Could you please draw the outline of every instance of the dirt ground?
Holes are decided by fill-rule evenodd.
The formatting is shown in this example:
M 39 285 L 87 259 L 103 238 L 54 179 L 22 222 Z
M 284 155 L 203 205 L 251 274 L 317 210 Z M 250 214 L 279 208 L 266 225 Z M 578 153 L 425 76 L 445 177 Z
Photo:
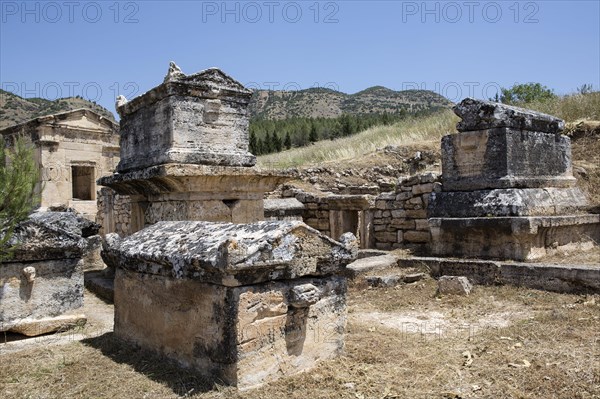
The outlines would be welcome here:
M 85 311 L 90 319 L 88 325 L 76 333 L 68 333 L 0 344 L 0 398 L 166 398 L 185 397 L 208 398 L 555 398 L 600 398 L 600 296 L 565 295 L 511 287 L 477 287 L 469 297 L 436 296 L 436 282 L 429 278 L 420 282 L 389 288 L 366 289 L 359 284 L 350 287 L 348 299 L 348 321 L 345 357 L 322 363 L 312 371 L 288 377 L 256 389 L 240 392 L 201 380 L 191 373 L 115 339 L 112 333 L 112 308 L 86 291 Z

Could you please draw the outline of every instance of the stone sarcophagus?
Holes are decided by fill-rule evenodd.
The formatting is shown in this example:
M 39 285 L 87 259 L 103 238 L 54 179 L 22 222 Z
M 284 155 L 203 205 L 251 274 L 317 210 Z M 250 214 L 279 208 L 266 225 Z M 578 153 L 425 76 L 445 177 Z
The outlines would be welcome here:
M 459 133 L 442 137 L 442 170 L 443 192 L 432 194 L 428 209 L 432 241 L 432 251 L 435 255 L 526 260 L 540 257 L 556 249 L 591 247 L 600 237 L 600 217 L 586 212 L 587 200 L 581 190 L 574 186 L 576 181 L 572 174 L 570 139 L 560 134 L 565 122 L 552 116 L 508 105 L 466 98 L 453 109 L 463 120 L 456 125 Z
M 131 212 L 128 235 L 146 226 L 161 221 L 198 220 L 218 222 L 248 223 L 264 219 L 263 196 L 289 178 L 279 173 L 255 169 L 255 156 L 248 152 L 248 107 L 251 91 L 218 69 L 213 68 L 190 75 L 184 75 L 175 64 L 171 63 L 169 72 L 162 84 L 128 102 L 122 98 L 117 103 L 117 109 L 121 117 L 121 152 L 116 174 L 99 179 L 99 184 L 114 189 L 118 194 L 130 196 Z
M 256 161 L 255 156 L 248 152 L 248 131 L 249 116 L 247 108 L 252 92 L 217 68 L 212 68 L 187 76 L 172 62 L 170 69 L 163 83 L 131 101 L 118 103 L 117 110 L 121 118 L 120 134 L 121 158 L 117 168 L 118 173 L 142 169 L 156 164 L 175 163 L 235 166 L 253 166 Z
M 346 280 L 341 274 L 345 265 L 356 257 L 358 243 L 352 234 L 343 235 L 339 243 L 298 221 L 265 221 L 249 224 L 198 222 L 160 222 L 123 239 L 114 234 L 107 236 L 103 256 L 107 264 L 116 268 L 115 285 L 115 335 L 150 350 L 157 351 L 211 379 L 242 388 L 251 387 L 311 368 L 317 361 L 339 355 L 343 349 L 346 320 Z
M 83 306 L 84 275 L 84 260 L 89 242 L 84 237 L 95 236 L 99 226 L 71 212 L 36 212 L 17 226 L 9 244 L 16 246 L 13 257 L 0 265 L 0 331 L 10 331 L 30 336 L 39 335 L 65 328 L 75 323 L 80 324 L 85 323 L 85 317 L 80 314 L 64 315 Z

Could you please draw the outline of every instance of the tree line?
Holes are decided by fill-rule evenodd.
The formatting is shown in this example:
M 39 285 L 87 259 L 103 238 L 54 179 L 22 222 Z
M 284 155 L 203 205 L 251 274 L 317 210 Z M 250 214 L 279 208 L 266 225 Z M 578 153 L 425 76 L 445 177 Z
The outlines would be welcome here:
M 281 151 L 295 147 L 302 147 L 321 140 L 331 140 L 352 135 L 377 125 L 390 125 L 404 119 L 410 115 L 417 116 L 429 114 L 438 109 L 432 109 L 410 113 L 404 110 L 394 113 L 377 113 L 357 115 L 343 114 L 336 118 L 320 118 L 297 117 L 279 120 L 275 120 L 260 118 L 255 118 L 250 121 L 249 132 L 249 151 L 257 156 Z

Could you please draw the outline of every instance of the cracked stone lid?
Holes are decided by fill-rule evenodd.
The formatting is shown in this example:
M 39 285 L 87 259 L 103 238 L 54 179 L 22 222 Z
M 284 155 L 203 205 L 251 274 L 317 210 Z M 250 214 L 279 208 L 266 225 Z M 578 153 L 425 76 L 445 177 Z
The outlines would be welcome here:
M 564 128 L 565 124 L 563 120 L 553 116 L 527 109 L 489 101 L 479 100 L 470 98 L 466 98 L 458 104 L 452 109 L 462 120 L 456 125 L 459 132 L 482 130 L 505 127 L 517 129 L 547 133 L 560 133 Z
M 115 234 L 107 234 L 102 255 L 104 260 L 110 266 L 140 273 L 157 275 L 180 279 L 192 279 L 227 286 L 238 286 L 274 280 L 292 279 L 304 276 L 323 276 L 341 273 L 346 265 L 356 258 L 358 247 L 356 238 L 350 233 L 344 234 L 337 242 L 299 221 L 265 221 L 247 224 L 218 223 L 198 221 L 168 221 L 156 223 L 122 240 Z

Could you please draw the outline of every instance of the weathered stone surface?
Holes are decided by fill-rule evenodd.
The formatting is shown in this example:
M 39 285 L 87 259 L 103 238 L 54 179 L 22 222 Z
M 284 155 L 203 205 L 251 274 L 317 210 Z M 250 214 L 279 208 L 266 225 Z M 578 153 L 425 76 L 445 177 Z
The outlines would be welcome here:
M 86 324 L 87 318 L 82 314 L 76 314 L 72 315 L 64 315 L 53 317 L 47 317 L 39 319 L 22 319 L 10 328 L 10 331 L 16 333 L 28 336 L 35 336 L 58 331 L 65 331 L 77 327 L 81 327 Z
M 169 74 L 163 83 L 140 96 L 119 106 L 121 144 L 121 159 L 116 170 L 123 172 L 169 163 L 240 166 L 253 166 L 257 160 L 248 151 L 248 124 L 249 117 L 247 108 L 252 92 L 218 69 L 212 68 L 187 76 L 180 71 Z
M 239 225 L 227 223 L 195 222 L 159 222 L 123 239 L 114 234 L 108 235 L 102 255 L 107 265 L 137 272 L 176 278 L 185 278 L 229 286 L 236 286 L 280 279 L 296 278 L 308 275 L 321 276 L 339 273 L 341 268 L 356 257 L 357 247 L 356 241 L 347 240 L 344 244 L 334 241 L 299 221 L 265 221 L 251 224 Z
M 406 241 L 414 243 L 425 243 L 429 242 L 430 237 L 430 233 L 427 231 L 408 231 L 404 232 L 403 237 L 404 241 Z
M 147 224 L 151 224 L 161 221 L 196 220 L 219 222 L 246 223 L 264 220 L 263 195 L 289 179 L 285 174 L 251 168 L 180 164 L 167 164 L 110 176 L 99 180 L 99 184 L 110 187 L 121 195 L 131 195 L 130 205 L 129 234 L 140 230 Z
M 434 255 L 478 258 L 489 259 L 512 259 L 521 261 L 543 257 L 551 251 L 565 249 L 575 250 L 587 248 L 600 241 L 600 215 L 586 214 L 582 215 L 558 216 L 506 217 L 456 218 L 429 218 L 432 238 L 431 248 Z
M 176 279 L 118 269 L 115 281 L 115 335 L 146 348 L 150 348 L 176 360 L 182 365 L 193 368 L 199 373 L 211 379 L 243 389 L 255 386 L 314 367 L 317 361 L 341 355 L 346 323 L 346 283 L 344 277 L 305 278 L 238 287 L 226 287 L 188 279 Z M 293 306 L 298 291 L 312 293 L 302 307 Z
M 443 191 L 465 191 L 501 188 L 526 188 L 571 187 L 575 182 L 572 172 L 570 139 L 565 136 L 538 132 L 517 130 L 503 127 L 443 136 L 442 142 Z
M 302 216 L 306 206 L 295 198 L 282 198 L 280 199 L 268 199 L 264 200 L 264 215 L 266 220 L 302 220 Z
M 365 279 L 368 285 L 374 287 L 392 287 L 396 286 L 402 282 L 402 277 L 395 275 L 390 276 L 366 276 Z
M 403 281 L 406 283 L 413 283 L 421 280 L 425 278 L 425 273 L 413 273 L 411 274 L 406 275 L 403 277 Z
M 564 128 L 564 121 L 553 116 L 522 108 L 494 102 L 469 98 L 466 98 L 453 108 L 454 112 L 462 119 L 457 126 L 458 132 L 481 130 L 503 127 L 507 127 L 522 130 L 551 133 L 560 133 Z
M 17 261 L 6 262 L 0 265 L 0 331 L 8 331 L 22 320 L 32 320 L 58 316 L 67 311 L 79 308 L 83 305 L 83 262 L 78 258 L 67 258 L 63 259 L 49 259 L 23 262 Z M 24 273 L 24 269 L 29 269 L 30 273 Z M 57 256 L 57 252 L 52 252 L 53 256 Z M 33 281 L 29 281 L 28 277 L 33 277 Z
M 83 256 L 87 255 L 88 243 L 80 234 L 94 234 L 97 230 L 97 225 L 71 212 L 40 212 L 33 214 L 17 226 L 9 243 L 17 246 L 12 259 L 0 265 L 0 331 L 7 331 L 24 319 L 28 322 L 42 318 L 55 317 L 69 310 L 76 309 L 83 305 Z
M 575 182 L 572 172 L 570 139 L 559 134 L 564 124 L 560 119 L 530 111 L 489 102 L 466 99 L 454 109 L 463 120 L 458 127 L 461 133 L 443 137 L 442 145 L 443 192 L 433 192 L 428 203 L 433 255 L 522 260 L 538 258 L 557 248 L 588 248 L 600 238 L 599 215 L 585 215 L 587 200 L 580 190 L 572 187 Z
M 30 215 L 30 218 L 38 223 L 51 226 L 57 227 L 76 235 L 86 238 L 98 234 L 100 227 L 99 225 L 83 217 L 74 212 L 66 211 L 64 212 L 36 212 Z
M 82 258 L 88 243 L 81 237 L 82 227 L 89 223 L 94 224 L 70 212 L 36 212 L 16 227 L 9 244 L 16 247 L 12 261 L 32 261 L 54 259 L 67 259 Z
M 434 193 L 431 198 L 428 210 L 431 217 L 475 217 L 498 216 L 530 216 L 557 215 L 580 212 L 586 208 L 588 204 L 585 196 L 579 188 L 554 188 L 517 189 L 501 189 Z
M 443 295 L 447 294 L 454 295 L 469 295 L 472 290 L 473 286 L 469 281 L 467 277 L 461 276 L 441 276 L 438 281 L 438 293 Z
M 384 269 L 392 267 L 396 267 L 398 263 L 398 258 L 390 253 L 385 255 L 370 257 L 359 259 L 347 265 L 346 269 L 349 276 L 353 277 L 370 272 Z

